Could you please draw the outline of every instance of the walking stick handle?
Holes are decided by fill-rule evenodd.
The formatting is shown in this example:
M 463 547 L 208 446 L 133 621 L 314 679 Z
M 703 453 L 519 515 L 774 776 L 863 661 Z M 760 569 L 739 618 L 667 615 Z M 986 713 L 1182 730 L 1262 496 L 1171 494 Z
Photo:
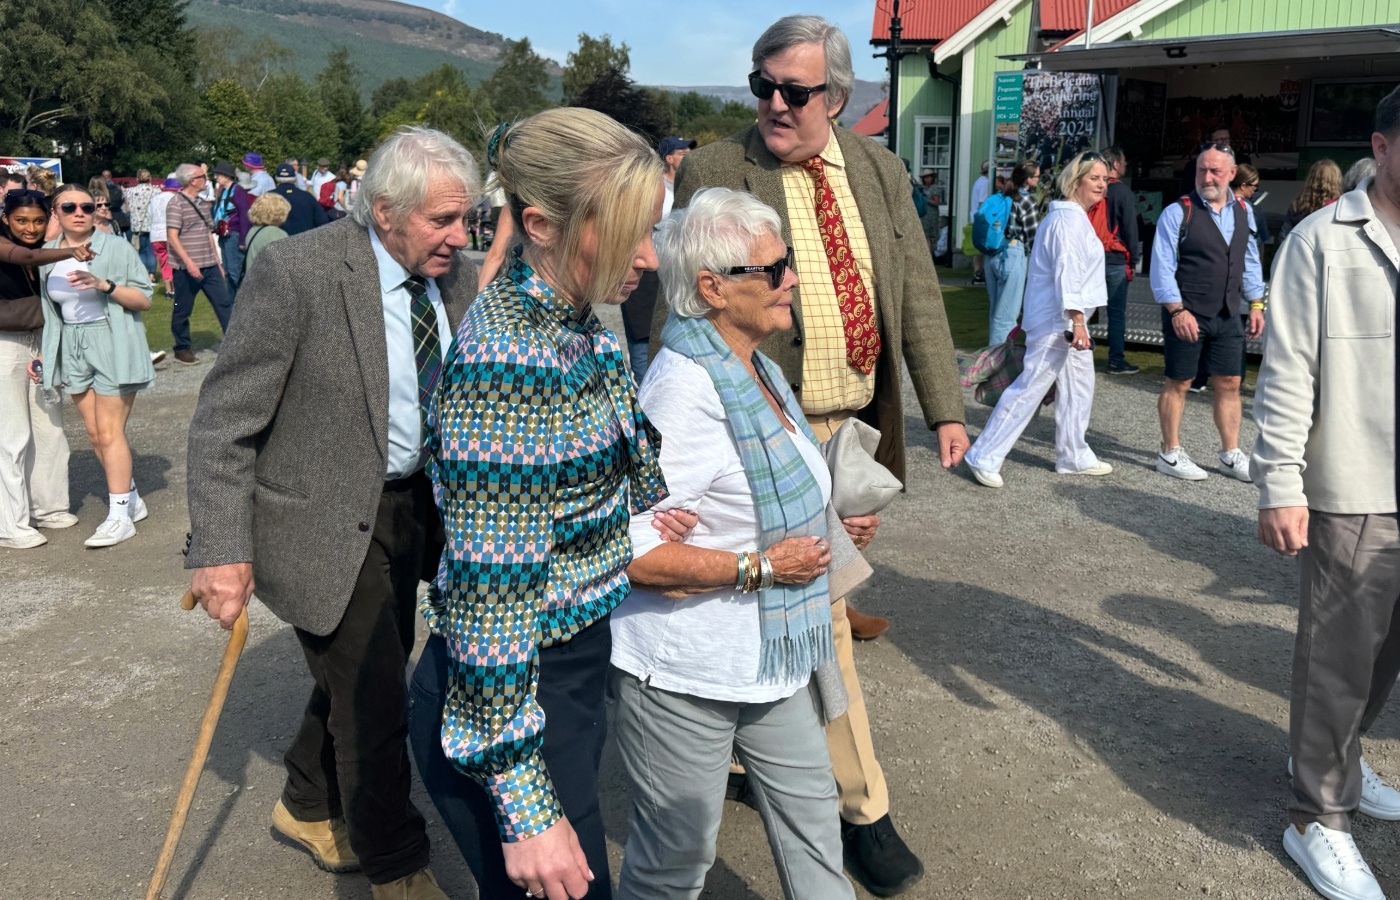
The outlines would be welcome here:
M 187 816 L 204 767 L 221 712 L 226 699 L 237 662 L 246 641 L 248 626 L 246 605 L 232 628 L 210 699 L 204 713 L 195 747 L 186 771 L 158 861 L 146 894 L 146 900 L 160 900 L 162 889 L 172 863 Z M 192 593 L 187 591 L 179 603 L 184 610 L 192 610 L 196 604 Z
M 187 611 L 193 610 L 196 606 L 197 602 L 191 590 L 186 590 L 180 601 L 180 608 Z

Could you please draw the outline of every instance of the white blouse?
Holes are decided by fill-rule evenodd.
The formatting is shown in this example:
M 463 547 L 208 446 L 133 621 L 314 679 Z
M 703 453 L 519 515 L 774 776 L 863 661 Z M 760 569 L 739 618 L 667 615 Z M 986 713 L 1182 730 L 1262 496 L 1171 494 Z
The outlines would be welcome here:
M 1023 304 L 1022 325 L 1029 338 L 1042 336 L 1047 332 L 1061 332 L 1070 327 L 1068 312 L 1081 310 L 1087 317 L 1096 309 L 1107 304 L 1104 249 L 1083 207 L 1075 201 L 1052 201 L 1049 212 L 1038 228 L 1029 263 Z
M 765 703 L 788 698 L 808 683 L 808 673 L 786 681 L 760 683 L 757 678 L 761 643 L 758 596 L 729 588 L 676 600 L 637 586 L 612 614 L 613 664 L 660 689 L 726 702 Z M 660 462 L 670 494 L 657 510 L 684 508 L 697 512 L 700 520 L 686 542 L 696 546 L 733 552 L 759 549 L 759 529 L 751 490 L 720 399 L 704 367 L 664 347 L 651 363 L 639 394 L 641 406 L 662 435 Z M 830 502 L 830 474 L 817 447 L 799 431 L 790 435 L 821 489 L 824 502 Z M 634 558 L 639 558 L 662 543 L 650 512 L 632 517 L 630 528 Z

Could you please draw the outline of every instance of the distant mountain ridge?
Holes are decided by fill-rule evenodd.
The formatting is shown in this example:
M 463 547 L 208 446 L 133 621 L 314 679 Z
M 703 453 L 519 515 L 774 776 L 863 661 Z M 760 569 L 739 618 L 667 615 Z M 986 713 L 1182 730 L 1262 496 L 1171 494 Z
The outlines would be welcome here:
M 885 85 L 881 82 L 865 81 L 856 79 L 850 98 L 838 119 L 841 125 L 848 126 L 855 123 L 886 96 Z M 703 95 L 716 97 L 725 102 L 735 101 L 756 108 L 757 100 L 746 85 L 739 87 L 710 85 L 712 86 L 658 86 L 662 90 L 678 93 L 693 91 Z

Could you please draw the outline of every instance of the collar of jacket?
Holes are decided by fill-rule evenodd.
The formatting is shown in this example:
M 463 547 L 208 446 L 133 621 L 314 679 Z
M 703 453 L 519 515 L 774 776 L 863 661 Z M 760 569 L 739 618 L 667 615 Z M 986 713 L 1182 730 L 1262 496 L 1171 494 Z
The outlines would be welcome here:
M 1395 246 L 1383 222 L 1381 222 L 1370 200 L 1368 191 L 1374 179 L 1373 175 L 1364 180 L 1353 190 L 1343 194 L 1333 205 L 1334 210 L 1333 219 L 1336 223 L 1347 223 L 1359 226 L 1361 230 L 1378 248 L 1384 252 L 1393 266 L 1400 270 L 1400 249 Z

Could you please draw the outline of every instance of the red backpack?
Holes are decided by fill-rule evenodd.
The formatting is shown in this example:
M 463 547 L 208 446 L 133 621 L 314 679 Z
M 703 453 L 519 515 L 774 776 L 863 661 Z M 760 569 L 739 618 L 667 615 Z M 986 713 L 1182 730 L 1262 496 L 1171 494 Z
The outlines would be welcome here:
M 319 204 L 324 208 L 329 210 L 334 208 L 334 192 L 337 182 L 333 179 L 322 184 L 320 188 L 318 200 Z

